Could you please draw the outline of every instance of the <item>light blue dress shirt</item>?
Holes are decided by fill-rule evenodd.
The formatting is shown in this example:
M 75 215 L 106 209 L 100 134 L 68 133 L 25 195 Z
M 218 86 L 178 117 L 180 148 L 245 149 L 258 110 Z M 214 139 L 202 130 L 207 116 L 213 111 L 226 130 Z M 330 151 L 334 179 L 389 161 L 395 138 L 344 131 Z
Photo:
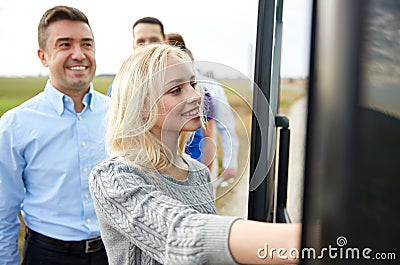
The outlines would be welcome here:
M 77 241 L 96 237 L 100 235 L 99 227 L 88 186 L 88 178 L 92 168 L 106 158 L 104 138 L 105 132 L 105 119 L 109 101 L 109 97 L 101 94 L 93 89 L 92 85 L 83 100 L 84 108 L 81 113 L 76 113 L 72 99 L 54 88 L 48 80 L 44 91 L 17 107 L 4 114 L 0 120 L 0 264 L 18 264 L 17 236 L 20 224 L 17 215 L 20 209 L 26 224 L 30 229 L 50 237 L 65 240 Z

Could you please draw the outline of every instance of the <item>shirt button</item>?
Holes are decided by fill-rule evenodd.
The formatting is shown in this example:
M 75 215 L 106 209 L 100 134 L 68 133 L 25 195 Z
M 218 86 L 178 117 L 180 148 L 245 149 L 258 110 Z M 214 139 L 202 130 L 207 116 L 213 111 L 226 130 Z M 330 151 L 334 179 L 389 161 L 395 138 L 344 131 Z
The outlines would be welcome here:
M 89 218 L 86 220 L 89 225 L 91 223 L 91 219 Z
M 89 194 L 85 194 L 84 197 L 85 199 L 89 199 Z
M 81 144 L 81 146 L 86 146 L 86 142 L 84 141 L 82 141 Z
M 83 171 L 86 172 L 88 171 L 88 168 L 84 167 L 86 168 L 83 168 Z
M 79 116 L 77 118 L 79 121 L 83 119 L 81 118 L 83 117 Z

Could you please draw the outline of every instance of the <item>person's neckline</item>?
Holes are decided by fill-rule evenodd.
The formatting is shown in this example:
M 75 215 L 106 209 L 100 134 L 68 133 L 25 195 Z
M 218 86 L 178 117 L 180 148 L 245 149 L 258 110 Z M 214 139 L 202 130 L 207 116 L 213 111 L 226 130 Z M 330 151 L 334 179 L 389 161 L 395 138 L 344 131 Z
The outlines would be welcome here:
M 168 173 L 157 172 L 161 175 L 174 182 L 179 183 L 187 183 L 191 174 L 191 170 L 190 163 L 184 156 L 181 156 L 183 162 L 187 165 L 187 169 L 186 176 L 183 178 L 176 178 L 170 174 Z

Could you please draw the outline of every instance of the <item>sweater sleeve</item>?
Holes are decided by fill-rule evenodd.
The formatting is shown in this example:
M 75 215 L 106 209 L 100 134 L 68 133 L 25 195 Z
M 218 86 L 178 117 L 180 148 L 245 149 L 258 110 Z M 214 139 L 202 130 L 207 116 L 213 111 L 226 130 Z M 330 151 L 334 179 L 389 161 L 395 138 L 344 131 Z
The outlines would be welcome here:
M 136 168 L 127 166 L 116 162 L 111 164 L 102 164 L 93 170 L 90 179 L 90 188 L 96 209 L 102 212 L 106 222 L 113 227 L 132 242 L 144 252 L 162 264 L 235 264 L 228 247 L 228 238 L 231 225 L 237 218 L 200 213 L 190 207 L 172 198 L 158 189 L 156 185 L 157 181 Z

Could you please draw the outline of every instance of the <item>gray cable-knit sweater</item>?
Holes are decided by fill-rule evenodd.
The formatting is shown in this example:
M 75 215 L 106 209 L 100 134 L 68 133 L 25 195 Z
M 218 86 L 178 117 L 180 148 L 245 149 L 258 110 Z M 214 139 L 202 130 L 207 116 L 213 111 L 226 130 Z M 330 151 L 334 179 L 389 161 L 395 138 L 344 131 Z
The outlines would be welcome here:
M 237 218 L 216 215 L 213 199 L 213 195 L 208 168 L 195 160 L 186 157 L 189 168 L 189 173 L 185 181 L 178 181 L 167 175 L 150 176 L 137 167 L 129 163 L 115 159 L 106 160 L 93 169 L 90 178 L 90 188 L 100 226 L 110 265 L 153 264 L 236 264 L 231 255 L 228 248 L 228 236 L 231 225 Z

